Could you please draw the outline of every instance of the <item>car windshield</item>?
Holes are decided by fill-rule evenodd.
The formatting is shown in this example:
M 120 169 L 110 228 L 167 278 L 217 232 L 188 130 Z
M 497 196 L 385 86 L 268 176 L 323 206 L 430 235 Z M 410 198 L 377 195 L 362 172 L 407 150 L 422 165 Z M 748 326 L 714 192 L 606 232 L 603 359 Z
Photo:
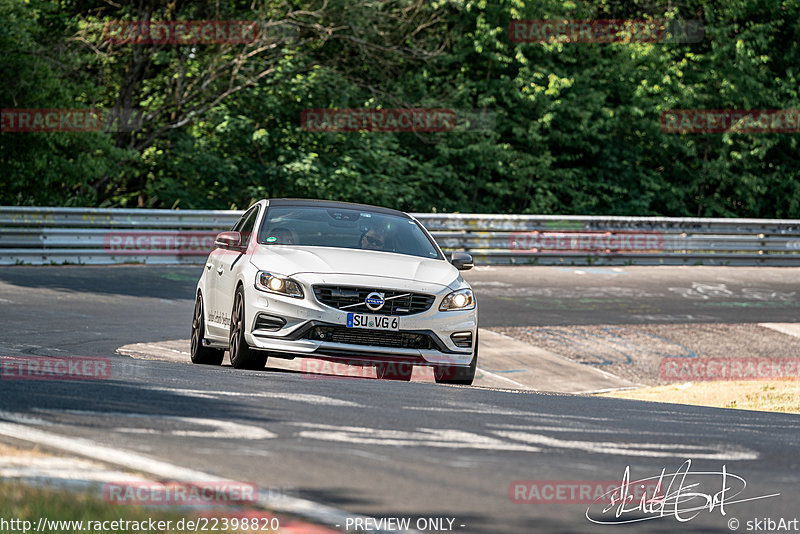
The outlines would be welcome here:
M 319 206 L 270 206 L 267 211 L 258 234 L 258 243 L 268 245 L 318 246 L 340 248 L 374 250 L 397 253 L 428 258 L 441 258 L 437 249 L 419 225 L 413 220 L 405 217 L 357 208 L 350 208 Z

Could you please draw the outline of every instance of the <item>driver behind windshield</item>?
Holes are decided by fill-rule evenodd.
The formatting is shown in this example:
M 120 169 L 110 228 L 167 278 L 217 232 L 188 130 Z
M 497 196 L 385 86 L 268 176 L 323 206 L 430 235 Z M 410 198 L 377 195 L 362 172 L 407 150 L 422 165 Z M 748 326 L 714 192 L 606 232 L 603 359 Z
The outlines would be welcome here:
M 360 246 L 362 249 L 375 250 L 386 250 L 386 243 L 387 237 L 385 229 L 378 227 L 373 227 L 364 232 L 361 237 Z

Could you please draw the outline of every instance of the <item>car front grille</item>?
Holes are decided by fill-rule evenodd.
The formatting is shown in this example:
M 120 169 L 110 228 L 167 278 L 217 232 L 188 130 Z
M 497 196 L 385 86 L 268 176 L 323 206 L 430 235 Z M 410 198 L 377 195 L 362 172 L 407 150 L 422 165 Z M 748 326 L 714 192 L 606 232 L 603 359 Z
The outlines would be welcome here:
M 318 301 L 328 306 L 350 312 L 398 316 L 417 314 L 427 311 L 433 304 L 435 296 L 426 294 L 403 291 L 347 286 L 314 286 L 314 293 Z M 373 292 L 384 293 L 385 304 L 380 310 L 372 311 L 366 306 L 365 301 L 368 295 Z
M 418 349 L 438 349 L 429 334 L 422 333 L 379 331 L 350 328 L 342 326 L 316 326 L 307 332 L 304 338 L 320 341 L 349 344 L 386 347 Z

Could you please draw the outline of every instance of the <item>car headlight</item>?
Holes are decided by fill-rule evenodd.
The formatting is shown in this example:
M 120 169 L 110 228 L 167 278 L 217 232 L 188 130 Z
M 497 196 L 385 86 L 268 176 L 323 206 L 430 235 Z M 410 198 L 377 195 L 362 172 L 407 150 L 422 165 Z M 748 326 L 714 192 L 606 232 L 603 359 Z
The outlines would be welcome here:
M 299 283 L 291 279 L 277 275 L 264 271 L 259 271 L 256 276 L 255 285 L 256 288 L 263 291 L 284 295 L 296 298 L 303 298 L 304 294 Z
M 475 301 L 473 293 L 471 289 L 462 289 L 448 294 L 442 301 L 439 307 L 439 311 L 465 310 L 475 308 Z

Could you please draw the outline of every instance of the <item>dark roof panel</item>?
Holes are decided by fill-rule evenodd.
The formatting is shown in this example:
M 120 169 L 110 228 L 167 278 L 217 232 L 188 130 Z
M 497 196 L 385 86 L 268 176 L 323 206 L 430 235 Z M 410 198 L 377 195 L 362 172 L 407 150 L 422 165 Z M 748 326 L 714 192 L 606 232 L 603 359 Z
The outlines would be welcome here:
M 314 206 L 318 207 L 362 210 L 399 216 L 409 218 L 407 214 L 401 211 L 389 208 L 370 205 L 337 201 L 310 199 L 279 198 L 277 199 L 267 199 L 268 206 Z

